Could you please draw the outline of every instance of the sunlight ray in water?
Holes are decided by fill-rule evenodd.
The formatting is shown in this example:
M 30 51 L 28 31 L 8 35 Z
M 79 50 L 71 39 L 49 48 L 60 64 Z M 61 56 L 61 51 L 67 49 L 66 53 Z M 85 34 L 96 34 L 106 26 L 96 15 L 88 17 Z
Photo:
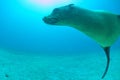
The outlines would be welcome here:
M 29 6 L 30 8 L 30 6 L 34 8 L 34 9 L 37 8 L 37 9 L 39 8 L 43 8 L 46 9 L 44 8 L 49 9 L 51 7 L 53 7 L 57 5 L 61 5 L 62 4 L 63 5 L 73 3 L 73 1 L 71 0 L 22 0 L 22 4 L 23 2 L 24 4 Z

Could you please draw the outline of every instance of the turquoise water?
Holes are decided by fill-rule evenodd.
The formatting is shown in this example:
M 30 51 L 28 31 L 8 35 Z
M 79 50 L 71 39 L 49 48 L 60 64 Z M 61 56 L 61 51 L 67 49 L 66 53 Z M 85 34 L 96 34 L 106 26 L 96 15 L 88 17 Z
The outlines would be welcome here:
M 38 5 L 39 8 L 27 6 L 26 5 L 25 3 L 19 0 L 3 0 L 5 1 L 0 1 L 0 80 L 101 80 L 101 77 L 104 71 L 106 63 L 106 58 L 104 53 L 100 46 L 93 40 L 81 32 L 77 30 L 70 27 L 65 26 L 63 27 L 58 27 L 45 24 L 42 20 L 42 19 L 45 15 L 50 13 L 52 9 L 59 5 L 51 6 L 49 11 L 48 9 L 50 8 L 39 7 Z M 92 10 L 104 10 L 109 11 L 113 13 L 120 14 L 120 10 L 119 1 L 115 0 L 113 1 L 105 0 L 107 1 L 95 0 L 82 0 L 82 1 L 79 0 L 76 2 L 73 0 L 73 3 Z M 120 80 L 119 73 L 120 75 L 120 44 L 120 39 L 118 39 L 113 45 L 111 49 L 111 60 L 110 67 L 106 76 L 104 80 Z M 58 6 L 64 5 L 62 3 Z M 78 2 L 79 2 L 80 1 L 80 4 Z

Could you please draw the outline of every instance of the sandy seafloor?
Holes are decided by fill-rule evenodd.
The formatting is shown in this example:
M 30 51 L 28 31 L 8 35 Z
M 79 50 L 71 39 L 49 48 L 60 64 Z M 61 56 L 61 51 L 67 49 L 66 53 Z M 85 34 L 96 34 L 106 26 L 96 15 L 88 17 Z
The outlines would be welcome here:
M 82 55 L 76 56 L 78 55 L 74 56 L 49 56 L 27 55 L 23 55 L 12 53 L 12 52 L 0 49 L 0 80 L 101 80 L 101 77 L 104 70 L 105 69 L 106 59 L 103 55 L 99 54 L 99 52 L 91 55 L 90 53 L 80 54 Z M 111 62 L 109 70 L 106 76 L 103 80 L 120 80 L 120 52 L 118 52 L 119 50 L 117 51 L 112 51 L 111 54 Z

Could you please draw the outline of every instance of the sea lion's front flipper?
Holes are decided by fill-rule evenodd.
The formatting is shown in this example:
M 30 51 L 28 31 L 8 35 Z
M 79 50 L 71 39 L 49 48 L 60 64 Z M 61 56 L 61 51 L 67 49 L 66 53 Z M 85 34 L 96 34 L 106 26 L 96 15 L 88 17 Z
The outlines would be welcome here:
M 110 61 L 110 47 L 106 47 L 102 48 L 104 49 L 106 56 L 107 60 L 107 64 L 105 70 L 103 74 L 102 79 L 104 78 L 108 70 Z

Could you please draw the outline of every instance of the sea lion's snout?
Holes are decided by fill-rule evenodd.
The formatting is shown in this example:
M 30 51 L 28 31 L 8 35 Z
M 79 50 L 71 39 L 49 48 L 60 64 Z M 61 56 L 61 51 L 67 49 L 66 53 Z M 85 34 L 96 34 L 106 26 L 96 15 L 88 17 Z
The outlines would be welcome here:
M 56 18 L 44 17 L 43 20 L 45 23 L 54 25 L 54 24 L 58 22 L 58 19 Z
M 47 17 L 43 17 L 42 21 L 43 20 L 46 24 Z

